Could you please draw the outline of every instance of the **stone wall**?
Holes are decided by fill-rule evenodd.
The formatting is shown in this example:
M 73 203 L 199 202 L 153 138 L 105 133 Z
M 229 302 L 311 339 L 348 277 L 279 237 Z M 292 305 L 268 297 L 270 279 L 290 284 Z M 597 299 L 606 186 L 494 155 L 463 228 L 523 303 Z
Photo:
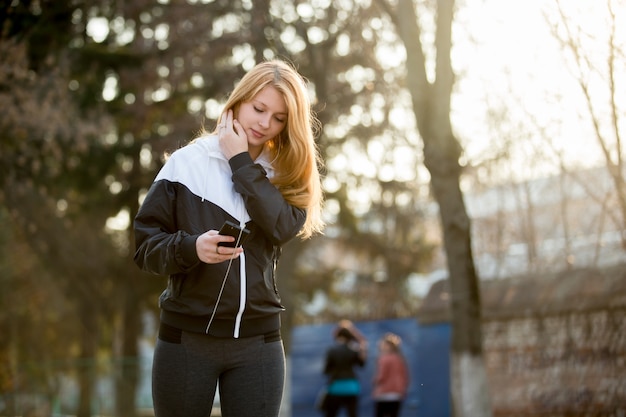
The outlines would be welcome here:
M 484 353 L 490 387 L 490 394 L 495 417 L 626 417 L 626 265 L 620 265 L 609 269 L 568 271 L 549 276 L 526 276 L 513 279 L 481 282 Z M 447 282 L 443 281 L 433 286 L 422 307 L 419 318 L 422 323 L 449 320 Z
M 586 311 L 549 317 L 530 317 L 517 319 L 486 321 L 483 326 L 485 358 L 493 407 L 495 416 L 578 416 L 611 417 L 626 416 L 626 312 L 622 309 L 608 309 L 599 311 Z

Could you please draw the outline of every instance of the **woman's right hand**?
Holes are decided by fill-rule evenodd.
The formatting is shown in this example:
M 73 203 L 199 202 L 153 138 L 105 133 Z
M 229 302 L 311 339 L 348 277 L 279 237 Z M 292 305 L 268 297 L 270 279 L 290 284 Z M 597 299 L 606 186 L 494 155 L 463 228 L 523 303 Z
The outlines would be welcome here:
M 243 248 L 241 247 L 234 248 L 226 246 L 218 246 L 218 243 L 223 242 L 233 243 L 235 239 L 231 236 L 220 235 L 217 230 L 209 230 L 198 237 L 196 241 L 196 250 L 198 257 L 202 262 L 210 264 L 220 263 L 238 257 L 243 252 Z

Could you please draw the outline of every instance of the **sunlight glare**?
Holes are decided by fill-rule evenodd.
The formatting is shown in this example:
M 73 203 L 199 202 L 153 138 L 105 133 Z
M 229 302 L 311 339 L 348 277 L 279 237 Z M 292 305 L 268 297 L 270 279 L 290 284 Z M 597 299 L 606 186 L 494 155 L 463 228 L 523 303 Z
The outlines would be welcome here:
M 130 217 L 128 209 L 124 208 L 118 212 L 116 216 L 107 218 L 105 226 L 107 230 L 114 231 L 122 231 L 127 230 L 130 224 Z
M 103 17 L 94 17 L 88 20 L 86 30 L 87 34 L 97 43 L 103 42 L 107 37 L 109 33 L 109 29 L 108 20 Z
M 115 99 L 118 93 L 118 82 L 117 78 L 114 74 L 110 74 L 106 79 L 103 87 L 102 96 L 105 101 L 111 101 Z

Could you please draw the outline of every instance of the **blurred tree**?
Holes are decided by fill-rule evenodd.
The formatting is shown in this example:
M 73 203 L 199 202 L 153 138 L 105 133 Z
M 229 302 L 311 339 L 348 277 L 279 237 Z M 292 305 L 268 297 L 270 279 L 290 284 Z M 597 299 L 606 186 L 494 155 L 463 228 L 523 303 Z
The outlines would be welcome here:
M 615 70 L 626 65 L 624 58 L 625 41 L 619 30 L 626 16 L 624 5 L 614 1 L 606 1 L 592 6 L 585 3 L 556 1 L 543 3 L 540 10 L 546 21 L 547 37 L 542 42 L 554 48 L 556 59 L 562 69 L 557 76 L 563 83 L 538 84 L 546 77 L 545 68 L 531 68 L 528 75 L 546 106 L 528 106 L 528 91 L 518 89 L 522 84 L 511 76 L 506 97 L 497 97 L 486 87 L 486 99 L 489 103 L 489 128 L 492 136 L 499 140 L 490 142 L 490 152 L 481 155 L 483 161 L 472 160 L 475 177 L 482 185 L 472 184 L 472 193 L 478 202 L 482 193 L 498 194 L 497 218 L 487 210 L 473 220 L 475 254 L 483 255 L 484 262 L 478 262 L 479 268 L 491 269 L 486 275 L 503 277 L 515 273 L 556 271 L 584 266 L 600 266 L 620 260 L 624 247 L 624 232 L 625 228 L 623 202 L 624 174 L 622 134 L 626 111 L 618 98 L 625 82 L 623 71 Z M 585 148 L 580 148 L 576 140 L 581 140 Z M 517 212 L 508 212 L 512 204 Z
M 101 180 L 111 160 L 94 140 L 102 125 L 102 118 L 77 109 L 68 91 L 69 56 L 63 47 L 72 10 L 69 6 L 56 3 L 33 3 L 25 2 L 3 11 L 0 35 L 0 52 L 4 65 L 0 77 L 0 101 L 4 110 L 0 118 L 2 149 L 0 153 L 2 192 L 0 197 L 9 215 L 4 217 L 14 236 L 27 242 L 39 265 L 34 271 L 39 271 L 46 280 L 27 280 L 25 285 L 32 284 L 32 291 L 21 294 L 33 298 L 24 301 L 36 311 L 38 304 L 42 307 L 41 316 L 25 317 L 24 327 L 20 327 L 11 340 L 13 352 L 18 352 L 10 359 L 16 364 L 33 363 L 31 369 L 49 370 L 50 374 L 39 378 L 38 382 L 55 381 L 59 369 L 51 369 L 45 364 L 72 357 L 93 359 L 97 356 L 101 318 L 106 317 L 108 270 L 113 250 L 101 227 L 91 227 L 103 223 L 109 214 Z M 80 415 L 89 415 L 93 379 L 84 365 L 77 370 L 81 386 Z M 28 391 L 37 386 L 33 381 L 22 381 L 23 374 L 12 374 L 11 389 Z M 28 337 L 30 329 L 41 338 L 34 343 L 47 351 L 43 354 L 26 347 L 34 341 Z M 12 316 L 3 325 L 11 326 Z M 38 294 L 42 302 L 36 302 Z
M 400 0 L 394 5 L 384 0 L 376 1 L 390 17 L 406 50 L 407 85 L 410 92 L 418 130 L 424 143 L 424 162 L 430 173 L 432 190 L 439 207 L 450 284 L 452 323 L 451 361 L 452 389 L 452 407 L 454 415 L 471 417 L 491 415 L 486 374 L 483 357 L 479 285 L 472 254 L 470 221 L 468 216 L 460 187 L 460 177 L 462 169 L 460 164 L 461 148 L 453 133 L 450 121 L 450 103 L 454 80 L 454 75 L 451 63 L 452 27 L 455 4 L 454 0 L 444 0 L 436 2 L 436 10 L 427 10 L 423 4 L 420 12 L 433 17 L 434 37 L 433 43 L 425 46 L 433 49 L 433 73 L 429 79 L 429 63 L 423 40 L 423 33 L 414 0 Z
M 609 0 L 596 4 L 594 20 L 588 18 L 589 12 L 584 9 L 559 0 L 555 0 L 556 13 L 546 14 L 553 35 L 565 52 L 569 69 L 581 92 L 586 114 L 582 115 L 592 127 L 592 131 L 597 144 L 601 150 L 607 170 L 613 184 L 608 204 L 612 208 L 606 211 L 615 230 L 620 234 L 622 248 L 626 252 L 626 166 L 624 161 L 626 150 L 623 140 L 624 123 L 626 122 L 626 110 L 620 98 L 623 94 L 626 81 L 624 74 L 626 41 L 620 30 L 626 18 L 626 10 L 618 1 Z M 599 194 L 602 190 L 590 189 L 592 198 L 605 204 L 607 196 Z M 598 30 L 598 19 L 601 24 L 602 30 Z

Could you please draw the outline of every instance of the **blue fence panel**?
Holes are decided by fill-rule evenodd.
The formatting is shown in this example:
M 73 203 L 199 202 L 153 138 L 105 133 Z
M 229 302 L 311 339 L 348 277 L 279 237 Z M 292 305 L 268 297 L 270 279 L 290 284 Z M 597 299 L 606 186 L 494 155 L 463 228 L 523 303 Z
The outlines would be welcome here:
M 304 417 L 318 417 L 322 414 L 314 408 L 317 395 L 324 386 L 325 380 L 323 372 L 325 352 L 329 344 L 330 335 L 334 326 L 333 324 L 298 326 L 292 330 L 290 361 L 291 365 L 291 411 L 293 416 Z
M 378 353 L 377 342 L 387 331 L 397 334 L 403 339 L 402 350 L 408 363 L 411 381 L 408 394 L 401 413 L 401 417 L 417 416 L 422 417 L 449 417 L 449 368 L 448 364 L 449 342 L 449 324 L 421 327 L 415 319 L 400 319 L 354 323 L 369 341 L 368 360 L 365 366 L 357 371 L 362 390 L 359 400 L 359 416 L 373 416 L 372 383 Z M 291 403 L 292 415 L 300 417 L 318 417 L 323 414 L 314 407 L 317 396 L 326 382 L 323 372 L 324 360 L 327 349 L 333 344 L 331 333 L 336 323 L 328 324 L 299 326 L 293 329 L 291 352 Z
M 416 371 L 416 377 L 413 385 L 417 388 L 418 408 L 417 417 L 450 417 L 450 368 L 449 364 L 450 346 L 450 324 L 437 324 L 432 325 L 419 327 L 419 339 L 416 345 L 416 356 L 418 365 Z

